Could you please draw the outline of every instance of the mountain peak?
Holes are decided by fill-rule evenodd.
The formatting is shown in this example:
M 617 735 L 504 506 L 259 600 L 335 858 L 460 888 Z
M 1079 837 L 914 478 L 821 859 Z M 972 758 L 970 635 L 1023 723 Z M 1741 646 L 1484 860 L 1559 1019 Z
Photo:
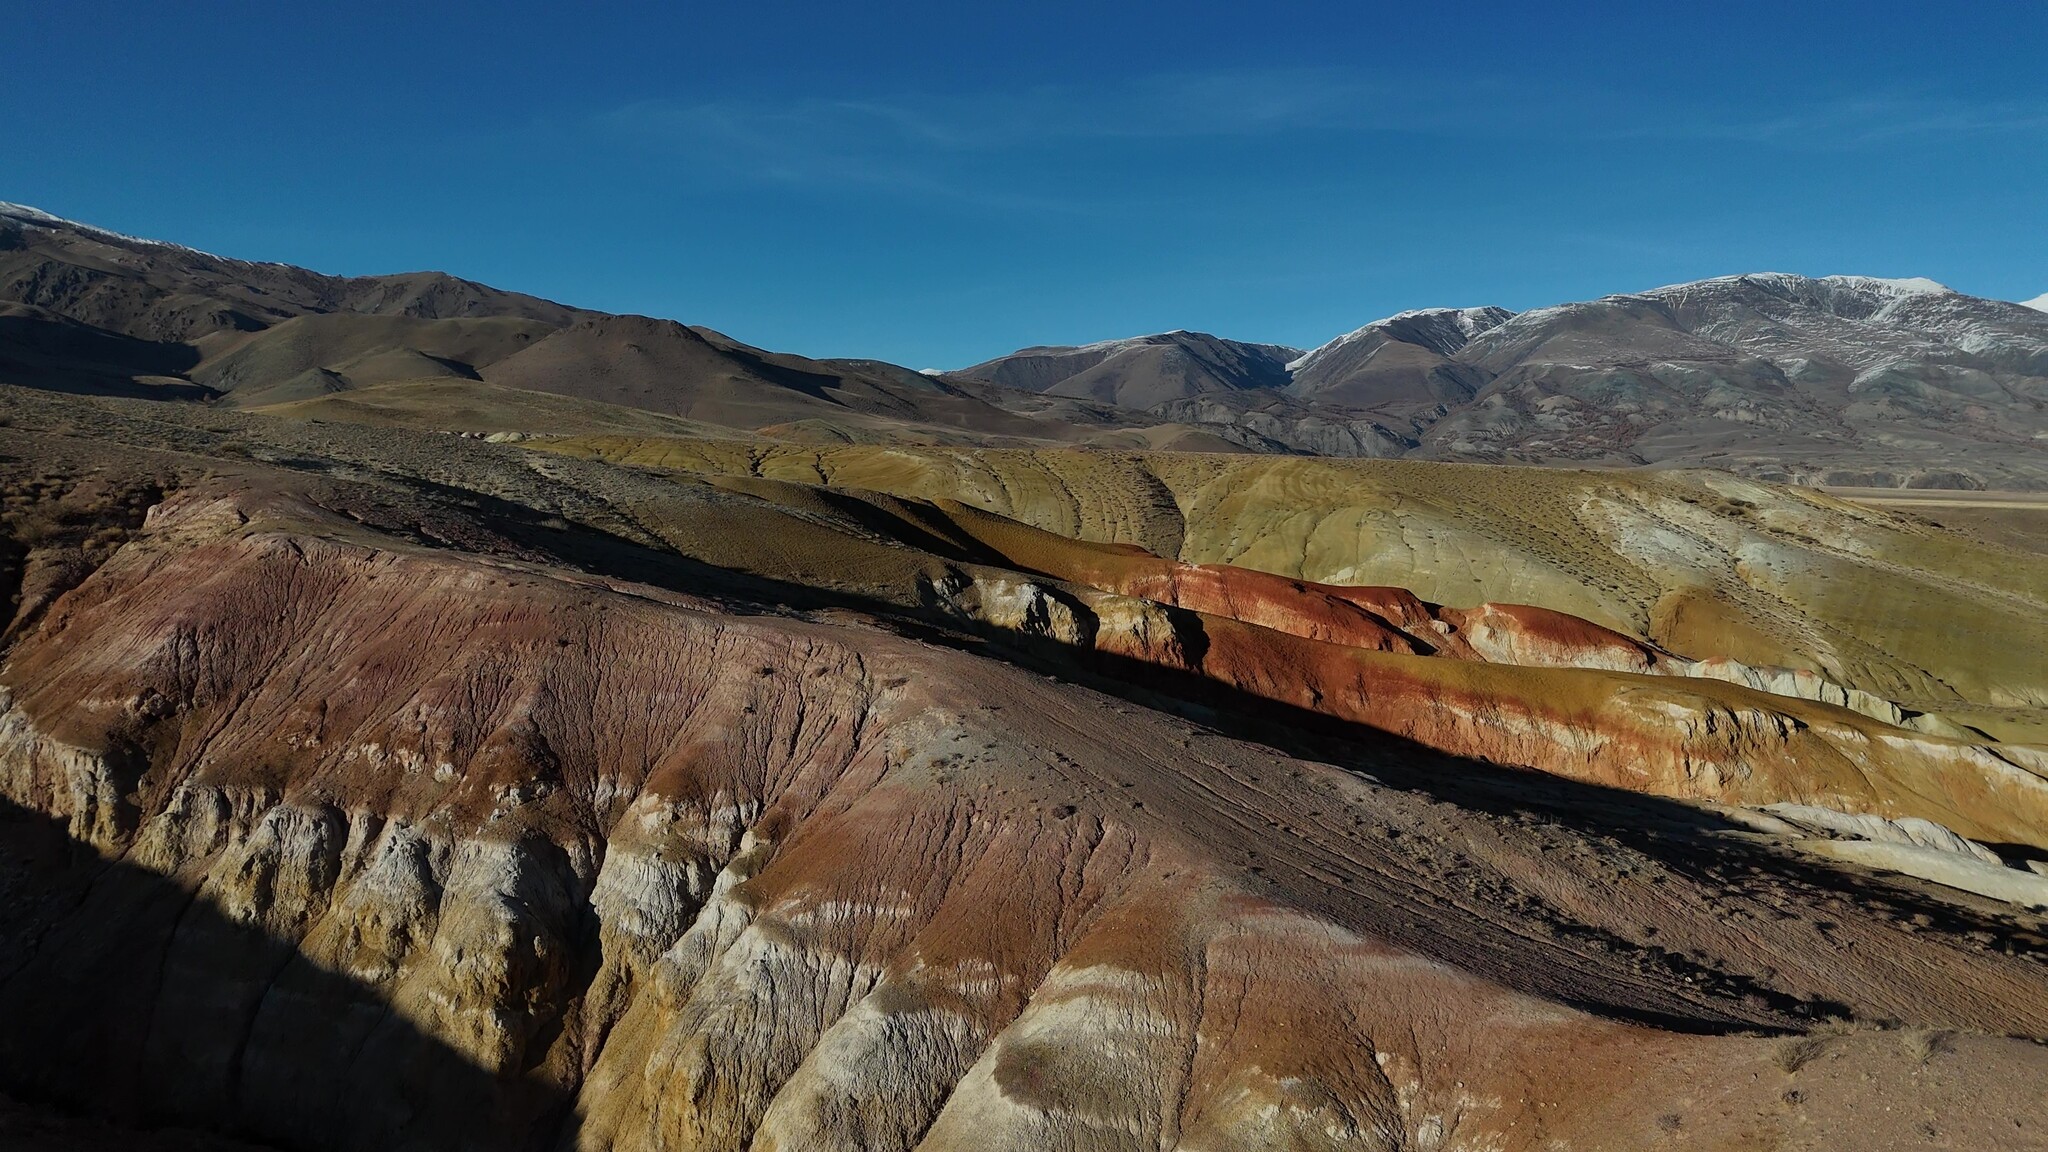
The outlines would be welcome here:
M 2044 293 L 2030 300 L 2019 302 L 2022 307 L 2026 307 L 2037 311 L 2048 312 L 2048 293 Z

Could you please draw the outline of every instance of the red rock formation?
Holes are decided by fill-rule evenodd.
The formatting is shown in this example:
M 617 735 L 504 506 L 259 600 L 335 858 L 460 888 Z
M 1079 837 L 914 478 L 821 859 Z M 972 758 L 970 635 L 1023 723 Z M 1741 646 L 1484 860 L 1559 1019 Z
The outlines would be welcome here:
M 1575 616 L 1534 606 L 1486 603 L 1471 609 L 1439 608 L 1434 616 L 1451 626 L 1477 658 L 1496 663 L 1538 667 L 1603 668 L 1616 671 L 1649 672 L 1657 665 L 1659 654 L 1647 644 Z
M 1259 626 L 1306 639 L 1364 649 L 1550 667 L 1597 667 L 1628 671 L 1651 671 L 1660 656 L 1652 646 L 1577 617 L 1529 605 L 1484 604 L 1468 610 L 1428 605 L 1403 588 L 1327 585 L 1226 565 L 1191 564 L 1161 558 L 1135 548 L 1069 540 L 953 502 L 941 501 L 938 505 L 962 531 L 999 552 L 1010 563 L 1088 587 Z
M 1525 605 L 1486 604 L 1470 609 L 1431 607 L 1401 589 L 1325 586 L 1232 567 L 1181 564 L 1131 549 L 1077 543 L 950 503 L 942 507 L 962 529 L 1014 563 L 1114 595 L 1088 603 L 1097 622 L 1068 625 L 1060 635 L 1108 654 L 1192 673 L 1253 697 L 1392 732 L 1449 753 L 1655 794 L 1736 804 L 1816 803 L 1858 812 L 1931 819 L 1983 840 L 2048 845 L 2048 779 L 2008 753 L 1963 739 L 1898 728 L 1896 708 L 1888 717 L 1736 686 L 1731 675 L 1671 657 L 1640 641 L 1567 614 Z M 1009 628 L 1029 610 L 1013 608 L 987 619 Z M 1145 603 L 1183 609 L 1183 617 L 1148 614 Z

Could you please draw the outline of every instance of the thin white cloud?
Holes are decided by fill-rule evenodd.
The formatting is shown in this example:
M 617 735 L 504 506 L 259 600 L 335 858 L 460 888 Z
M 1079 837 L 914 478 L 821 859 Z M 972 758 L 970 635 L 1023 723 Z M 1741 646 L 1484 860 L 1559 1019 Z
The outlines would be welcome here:
M 1026 211 L 1067 211 L 1077 203 L 1040 196 L 974 178 L 971 165 L 961 161 L 980 146 L 955 126 L 923 118 L 911 107 L 883 102 L 816 100 L 770 103 L 729 100 L 696 104 L 649 102 L 630 105 L 602 114 L 589 125 L 601 135 L 628 146 L 671 155 L 678 161 L 678 176 L 703 182 L 783 185 L 837 192 L 852 189 Z
M 1914 94 L 1861 95 L 1789 107 L 1779 115 L 1763 117 L 1681 115 L 1662 125 L 1645 125 L 1638 134 L 1726 140 L 1766 145 L 1860 148 L 1907 142 L 1997 135 L 2048 136 L 2048 102 L 1969 101 L 1948 97 Z
M 1049 208 L 1095 201 L 1099 196 L 1022 195 L 1015 187 L 1017 154 L 1068 146 L 1188 142 L 1235 139 L 1297 140 L 1305 150 L 1329 135 L 1375 130 L 1448 129 L 1485 117 L 1478 89 L 1429 91 L 1423 84 L 1368 81 L 1333 70 L 1289 69 L 1170 74 L 1123 79 L 1095 87 L 1044 86 L 963 94 L 912 94 L 854 99 L 803 98 L 781 101 L 736 98 L 693 103 L 650 100 L 599 114 L 587 127 L 627 146 L 675 154 L 699 175 L 793 184 L 845 185 Z
M 1866 96 L 1803 105 L 1760 119 L 1667 93 L 1578 92 L 1447 74 L 1389 76 L 1328 69 L 1270 69 L 1175 73 L 1117 79 L 1095 86 L 1051 85 L 950 94 L 917 93 L 837 99 L 819 97 L 640 102 L 601 113 L 583 127 L 616 145 L 673 155 L 681 174 L 701 180 L 871 191 L 1029 211 L 1098 212 L 1113 204 L 1134 208 L 1116 187 L 1079 187 L 1061 179 L 1062 150 L 1124 143 L 1195 163 L 1200 154 L 1173 145 L 1254 140 L 1299 147 L 1300 165 L 1274 175 L 1305 181 L 1329 158 L 1360 148 L 1364 135 L 1393 132 L 1440 136 L 1449 141 L 1721 140 L 1763 147 L 1867 148 L 1920 140 L 1991 134 L 2048 134 L 2048 105 L 1973 102 L 1915 94 Z M 1017 161 L 1036 152 L 1047 158 L 1041 169 Z
M 908 146 L 959 149 L 1011 147 L 1035 142 L 1084 139 L 1166 139 L 1258 135 L 1323 128 L 1357 127 L 1376 113 L 1412 114 L 1422 110 L 1412 91 L 1371 84 L 1327 68 L 1153 75 L 1122 80 L 1096 87 L 1048 86 L 947 95 L 913 94 L 858 99 L 728 100 L 690 104 L 656 101 L 629 105 L 598 117 L 600 126 L 654 143 L 717 140 L 755 145 L 854 134 L 862 139 L 886 138 Z

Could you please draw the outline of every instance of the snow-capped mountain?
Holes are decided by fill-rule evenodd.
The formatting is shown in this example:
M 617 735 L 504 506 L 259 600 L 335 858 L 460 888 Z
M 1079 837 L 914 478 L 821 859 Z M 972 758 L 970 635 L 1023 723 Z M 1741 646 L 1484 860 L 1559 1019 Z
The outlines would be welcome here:
M 2032 484 L 2047 481 L 2048 316 L 2011 303 L 1968 296 L 1927 280 L 1764 273 L 1711 279 L 1525 312 L 1475 337 L 1456 357 L 1489 380 L 1472 404 L 1435 424 L 1425 440 L 1436 455 L 1711 464 L 1759 474 L 1842 483 Z
M 2048 292 L 2043 294 L 2027 301 L 2020 302 L 2020 306 L 2048 313 Z
M 1759 477 L 1842 484 L 2048 488 L 2048 296 L 2024 304 L 1973 297 L 1927 279 L 1761 273 L 1713 278 L 1514 313 L 1499 307 L 1416 309 L 1374 321 L 1307 351 L 1183 330 L 1075 346 L 1033 347 L 956 372 L 921 374 L 870 361 L 808 362 L 677 325 L 595 314 L 430 272 L 354 279 L 212 256 L 178 245 L 126 236 L 17 204 L 0 204 L 0 384 L 251 406 L 394 381 L 422 384 L 444 377 L 683 415 L 750 436 L 769 426 L 834 437 L 1010 437 L 1025 442 L 1181 444 L 1255 451 L 1525 462 L 1719 467 Z
M 1461 358 L 1497 371 L 1532 359 L 1590 366 L 1692 356 L 1715 358 L 1745 354 L 1776 362 L 1823 360 L 1864 371 L 1908 359 L 1990 367 L 1989 361 L 2031 371 L 2044 336 L 2039 315 L 2013 304 L 1963 295 L 1929 281 L 1840 276 L 1809 278 L 1776 272 L 1716 278 L 1525 312 L 1477 336 L 1461 351 Z
M 220 260 L 224 258 L 189 247 L 164 241 L 132 236 L 57 216 L 25 204 L 0 201 L 0 223 L 47 230 L 62 230 L 100 240 L 123 244 L 165 249 Z
M 1184 333 L 1070 349 L 1030 349 L 967 371 L 1025 387 L 1142 405 L 1162 418 L 1238 427 L 1291 450 L 1517 461 L 1706 464 L 1767 476 L 1844 483 L 2048 487 L 2048 299 L 2024 305 L 1969 296 L 1929 279 L 1756 273 L 1708 279 L 1515 313 L 1499 307 L 1412 310 L 1372 322 L 1256 376 L 1176 372 L 1173 388 L 1102 388 L 1103 377 L 1125 378 L 1117 358 L 1193 339 Z

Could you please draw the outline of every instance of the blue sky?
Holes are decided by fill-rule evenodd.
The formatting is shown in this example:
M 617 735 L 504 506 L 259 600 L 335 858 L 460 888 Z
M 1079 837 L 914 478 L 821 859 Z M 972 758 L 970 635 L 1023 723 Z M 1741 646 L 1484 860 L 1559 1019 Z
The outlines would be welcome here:
M 1303 347 L 1408 306 L 1496 304 L 1522 308 L 1743 270 L 1929 276 L 1976 295 L 2023 299 L 2048 291 L 2048 8 L 2038 0 L 1963 5 L 1743 3 L 1538 5 L 905 3 L 353 5 L 78 3 L 13 7 L 0 49 L 0 196 L 119 230 L 344 274 L 435 268 L 588 307 L 674 317 L 775 349 L 952 368 L 1030 343 L 1078 342 L 1181 327 Z

